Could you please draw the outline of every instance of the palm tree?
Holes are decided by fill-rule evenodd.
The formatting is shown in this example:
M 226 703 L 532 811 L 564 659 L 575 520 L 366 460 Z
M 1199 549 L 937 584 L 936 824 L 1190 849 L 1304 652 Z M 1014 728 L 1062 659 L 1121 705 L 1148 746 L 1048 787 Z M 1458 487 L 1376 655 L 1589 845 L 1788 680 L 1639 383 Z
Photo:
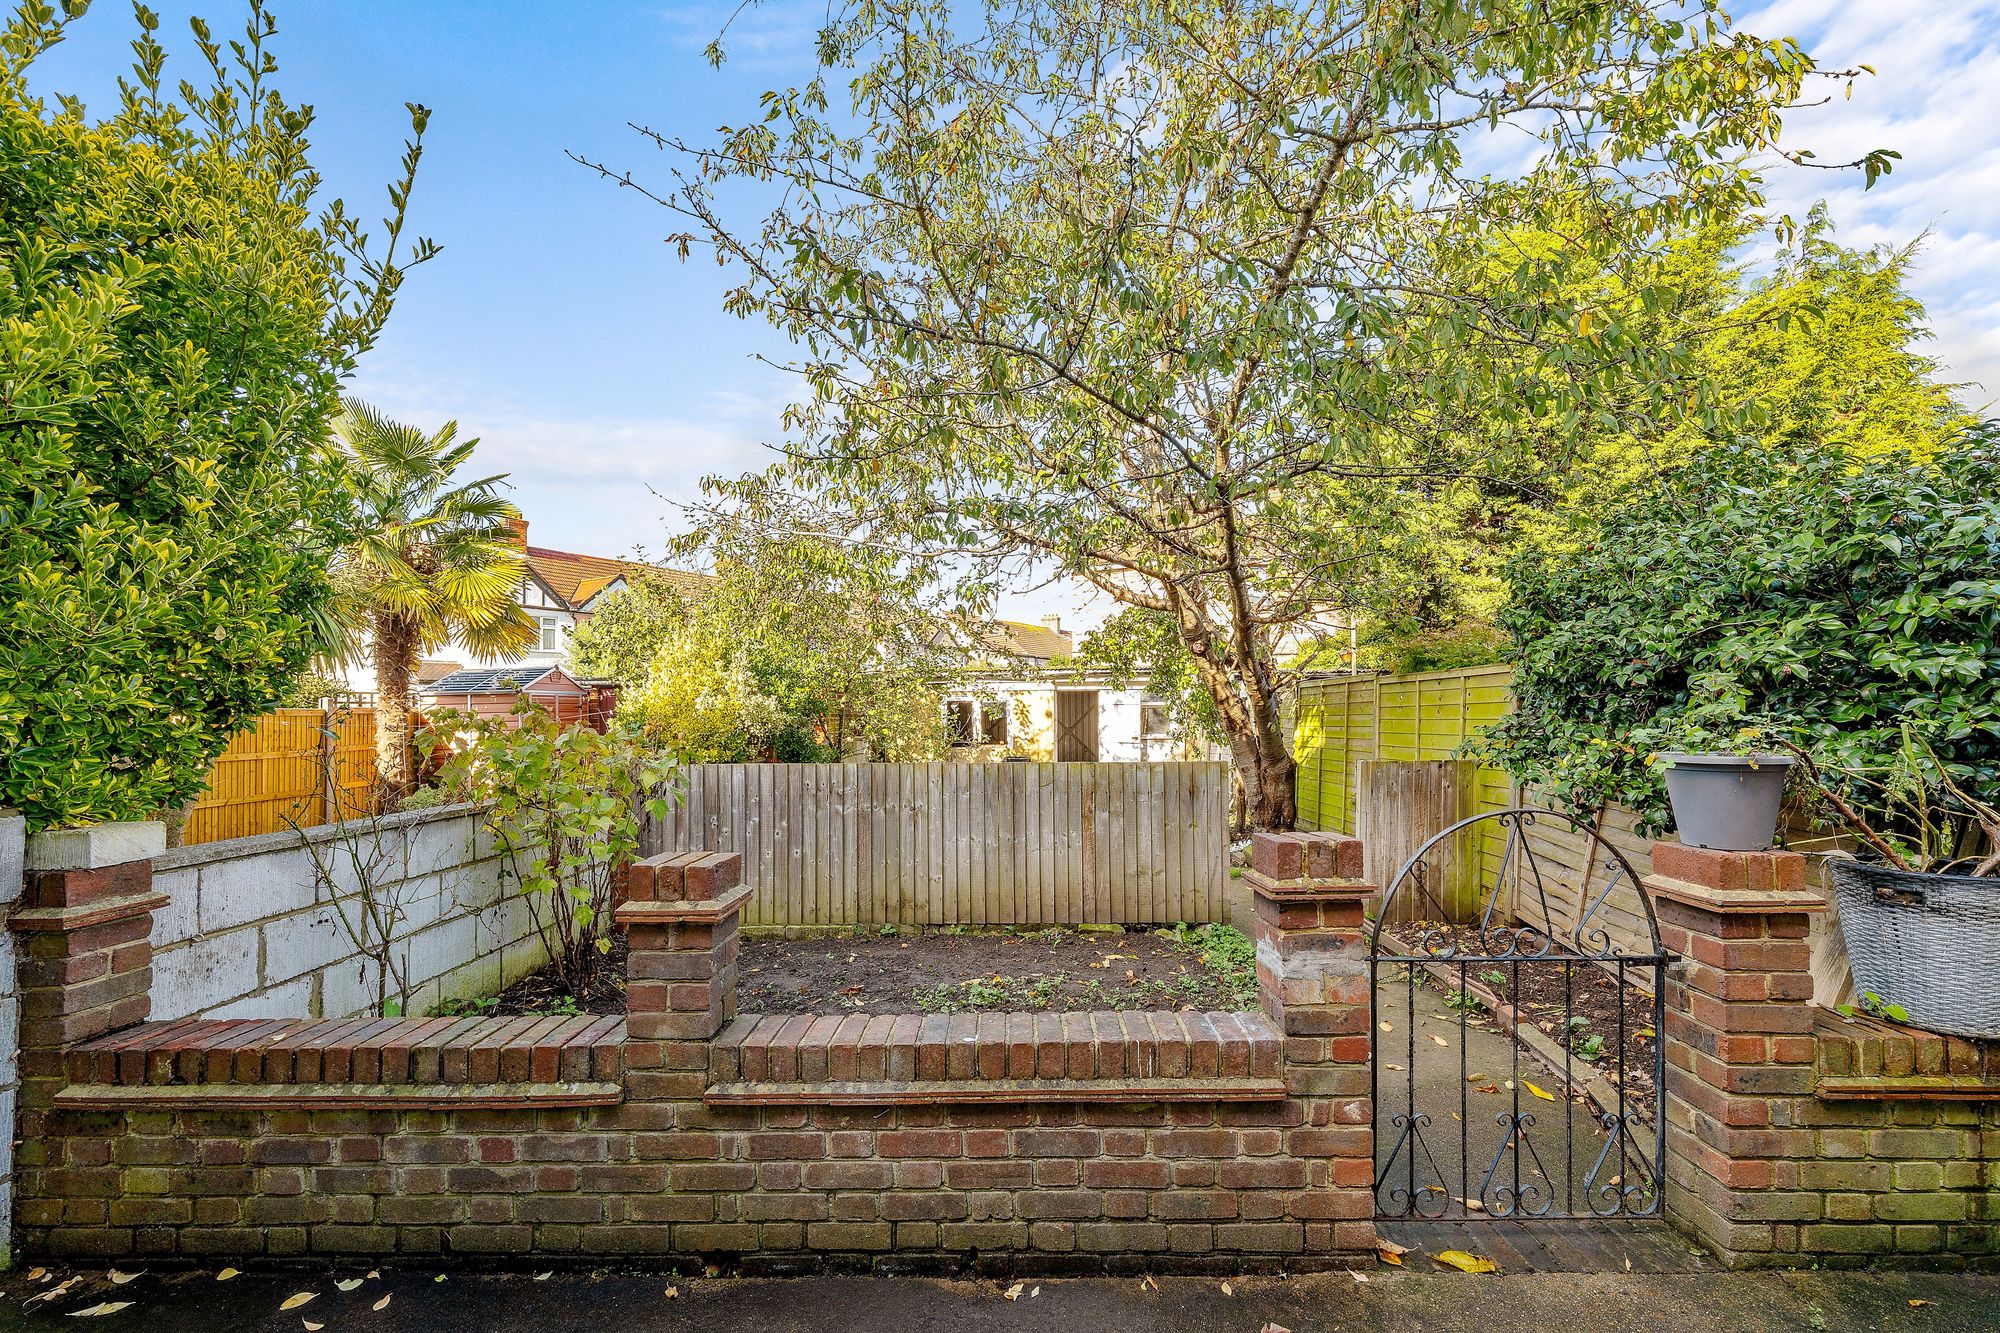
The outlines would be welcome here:
M 515 596 L 525 573 L 525 558 L 509 524 L 520 512 L 500 494 L 504 473 L 453 485 L 454 475 L 470 458 L 477 440 L 456 441 L 456 421 L 431 434 L 393 421 L 359 398 L 346 397 L 336 425 L 336 450 L 348 465 L 361 531 L 336 559 L 334 615 L 344 633 L 344 657 L 350 661 L 372 660 L 377 689 L 376 730 L 379 800 L 390 806 L 413 786 L 411 682 L 420 656 L 456 638 L 478 657 L 499 657 L 530 645 L 535 629 Z

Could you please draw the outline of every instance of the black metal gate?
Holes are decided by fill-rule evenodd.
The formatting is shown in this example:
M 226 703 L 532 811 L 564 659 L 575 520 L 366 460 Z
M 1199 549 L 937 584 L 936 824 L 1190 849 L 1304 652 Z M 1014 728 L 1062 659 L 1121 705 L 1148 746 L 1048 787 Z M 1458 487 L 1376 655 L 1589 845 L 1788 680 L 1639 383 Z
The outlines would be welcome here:
M 1424 843 L 1388 885 L 1370 937 L 1377 1153 L 1375 1188 L 1377 1217 L 1561 1219 L 1656 1216 L 1661 1210 L 1664 1154 L 1662 1014 L 1666 962 L 1652 909 L 1628 860 L 1591 825 L 1556 811 L 1517 808 L 1465 819 Z

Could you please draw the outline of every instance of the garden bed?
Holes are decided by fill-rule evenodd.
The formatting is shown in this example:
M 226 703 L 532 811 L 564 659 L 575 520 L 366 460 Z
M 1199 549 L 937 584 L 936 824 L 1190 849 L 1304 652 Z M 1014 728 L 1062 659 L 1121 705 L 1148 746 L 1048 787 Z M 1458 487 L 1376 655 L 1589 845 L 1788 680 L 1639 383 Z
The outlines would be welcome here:
M 1257 1007 L 1254 959 L 1250 940 L 1231 927 L 1181 927 L 1116 931 L 1064 929 L 870 933 L 800 939 L 742 937 L 736 990 L 739 1013 L 853 1013 L 1189 1010 L 1245 1010 Z M 622 1014 L 625 941 L 616 939 L 600 985 L 582 999 L 569 995 L 546 969 L 526 977 L 495 999 L 461 1003 L 453 1008 L 465 1014 Z

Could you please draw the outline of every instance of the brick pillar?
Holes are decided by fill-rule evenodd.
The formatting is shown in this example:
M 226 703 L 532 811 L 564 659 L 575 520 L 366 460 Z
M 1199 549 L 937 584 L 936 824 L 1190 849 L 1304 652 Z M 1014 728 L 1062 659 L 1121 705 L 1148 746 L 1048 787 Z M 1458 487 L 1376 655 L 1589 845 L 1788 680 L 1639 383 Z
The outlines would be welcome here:
M 629 945 L 627 1004 L 628 1036 L 638 1042 L 707 1041 L 734 1015 L 739 917 L 751 889 L 741 884 L 741 856 L 737 853 L 666 854 L 635 862 L 628 871 L 628 898 L 614 910 L 614 921 L 627 933 Z
M 31 835 L 26 845 L 24 894 L 7 923 L 18 939 L 21 1056 L 20 1127 L 23 1166 L 32 1165 L 49 1101 L 64 1082 L 66 1047 L 141 1022 L 150 1015 L 152 913 L 169 899 L 153 890 L 151 857 L 165 848 L 164 826 L 158 822 L 101 825 Z
M 1643 880 L 1655 902 L 1663 943 L 1678 959 L 1668 970 L 1665 999 L 1667 1216 L 1733 1266 L 1782 1261 L 1797 1250 L 1801 1226 L 1820 1220 L 1822 1197 L 1801 1189 L 1800 1166 L 1815 1155 L 1815 1138 L 1795 1111 L 1814 1091 L 1816 1044 L 1807 930 L 1810 913 L 1825 908 L 1824 897 L 1806 886 L 1804 857 L 1791 851 L 1729 852 L 1656 842 L 1652 850 L 1654 872 Z
M 1304 1222 L 1307 1252 L 1367 1251 L 1375 1246 L 1373 1183 L 1373 1109 L 1370 1093 L 1370 988 L 1364 907 L 1377 887 L 1362 880 L 1362 845 L 1358 839 L 1315 833 L 1253 834 L 1252 869 L 1244 878 L 1254 897 L 1256 954 L 1261 1007 L 1284 1034 L 1286 1088 L 1301 1108 L 1303 1122 L 1287 1130 L 1286 1152 L 1307 1163 L 1311 1188 L 1291 1200 L 1292 1215 Z

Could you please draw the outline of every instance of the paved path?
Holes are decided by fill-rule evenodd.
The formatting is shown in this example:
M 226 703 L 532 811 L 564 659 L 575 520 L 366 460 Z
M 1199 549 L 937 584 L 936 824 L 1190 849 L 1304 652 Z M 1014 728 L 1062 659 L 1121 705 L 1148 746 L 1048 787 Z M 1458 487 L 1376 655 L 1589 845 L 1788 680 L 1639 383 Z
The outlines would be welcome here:
M 1291 1279 L 1233 1278 L 1227 1295 L 1217 1279 L 1083 1279 L 1028 1282 L 1012 1302 L 998 1283 L 907 1278 L 671 1279 L 658 1276 L 557 1274 L 539 1282 L 527 1275 L 453 1273 L 440 1284 L 430 1268 L 385 1268 L 351 1292 L 338 1292 L 331 1276 L 257 1271 L 218 1284 L 210 1273 L 147 1274 L 119 1287 L 95 1278 L 24 1315 L 21 1298 L 39 1287 L 18 1274 L 4 1282 L 0 1328 L 206 1333 L 357 1329 L 380 1333 L 507 1333 L 511 1330 L 694 1331 L 701 1333 L 1123 1333 L 1259 1333 L 1268 1323 L 1298 1333 L 1368 1330 L 1467 1330 L 1476 1333 L 1592 1333 L 1596 1330 L 1753 1333 L 1801 1330 L 1916 1330 L 1957 1333 L 2000 1328 L 2000 1278 L 1912 1274 L 1531 1274 L 1483 1277 L 1416 1272 L 1332 1273 Z M 101 1318 L 73 1321 L 67 1313 L 106 1300 L 130 1300 L 129 1308 Z M 320 1293 L 314 1301 L 288 1313 L 277 1308 L 288 1295 L 303 1289 Z

